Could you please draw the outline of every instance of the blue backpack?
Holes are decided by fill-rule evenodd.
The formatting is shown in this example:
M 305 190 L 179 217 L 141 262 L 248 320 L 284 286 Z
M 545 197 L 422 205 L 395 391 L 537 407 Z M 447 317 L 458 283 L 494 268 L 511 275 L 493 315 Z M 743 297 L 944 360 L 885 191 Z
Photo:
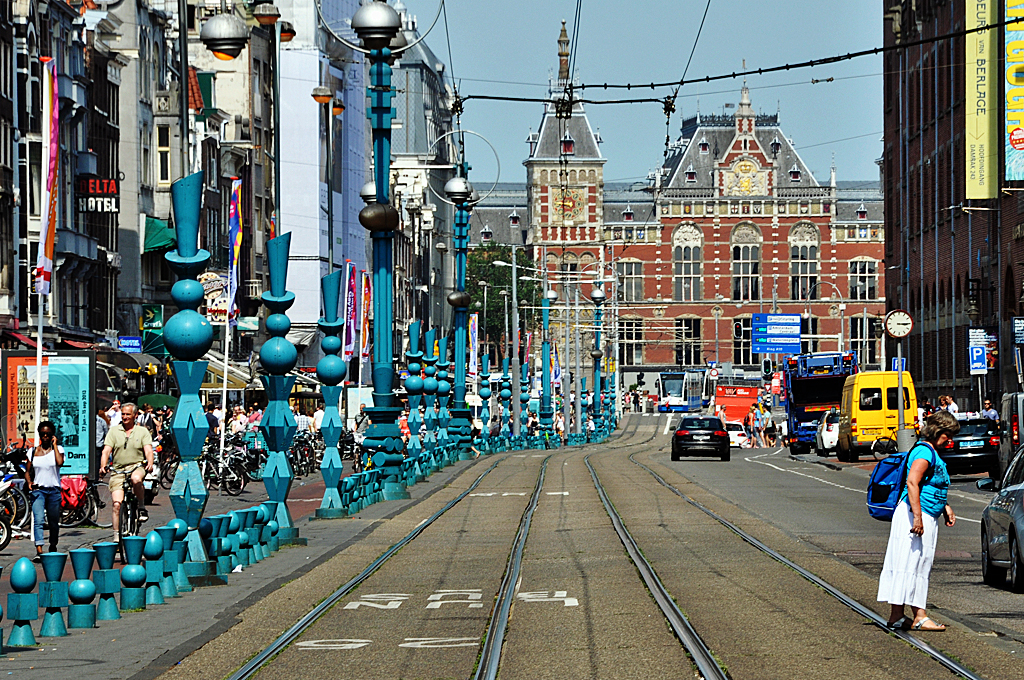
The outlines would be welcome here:
M 910 452 L 903 453 L 896 452 L 878 462 L 870 477 L 867 493 L 867 505 L 870 515 L 877 520 L 891 522 L 895 510 L 901 499 L 907 478 L 907 461 Z M 929 477 L 934 467 L 934 453 L 932 453 L 932 464 L 929 471 Z M 920 445 L 916 444 L 910 451 Z

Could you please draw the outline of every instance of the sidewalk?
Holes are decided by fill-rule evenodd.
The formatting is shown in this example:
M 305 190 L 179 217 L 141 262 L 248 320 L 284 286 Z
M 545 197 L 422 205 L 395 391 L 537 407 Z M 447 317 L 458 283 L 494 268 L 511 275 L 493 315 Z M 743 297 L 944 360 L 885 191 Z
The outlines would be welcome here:
M 309 521 L 322 498 L 323 482 L 318 475 L 295 481 L 288 503 L 300 535 L 308 539 L 308 545 L 282 549 L 269 558 L 229 577 L 229 585 L 193 591 L 144 612 L 125 614 L 121 620 L 99 622 L 98 629 L 75 631 L 65 638 L 37 638 L 41 643 L 33 649 L 6 648 L 6 658 L 0 657 L 0 674 L 30 675 L 41 678 L 73 677 L 77 680 L 108 680 L 115 677 L 148 680 L 158 676 L 235 624 L 237 614 L 280 587 L 306 573 L 367 535 L 380 523 L 438 491 L 472 465 L 474 461 L 464 461 L 448 467 L 409 489 L 411 499 L 376 503 L 350 519 Z M 267 499 L 262 483 L 254 483 L 239 497 L 211 495 L 206 513 L 217 514 L 250 506 Z M 110 529 L 69 529 L 66 541 L 62 533 L 61 551 L 110 538 Z M 150 510 L 150 526 L 160 526 L 174 516 L 163 489 Z M 30 540 L 21 540 L 16 547 L 18 555 L 10 549 L 1 555 L 5 566 L 34 550 Z M 11 592 L 6 570 L 0 582 L 0 592 Z M 64 580 L 71 580 L 71 571 L 68 564 Z M 5 639 L 11 624 L 4 619 Z M 32 628 L 38 632 L 38 620 Z

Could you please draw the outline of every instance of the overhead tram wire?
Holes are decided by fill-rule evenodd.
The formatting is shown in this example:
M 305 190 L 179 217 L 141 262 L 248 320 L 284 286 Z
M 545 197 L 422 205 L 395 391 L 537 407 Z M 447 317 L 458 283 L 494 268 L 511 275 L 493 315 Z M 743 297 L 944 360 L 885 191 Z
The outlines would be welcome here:
M 671 96 L 666 98 L 664 104 L 664 110 L 666 117 L 666 131 L 664 157 L 667 161 L 670 143 L 670 135 L 671 115 L 676 110 L 675 103 L 683 82 L 685 80 L 694 55 L 710 8 L 711 0 L 708 0 L 689 55 L 679 84 L 674 89 Z

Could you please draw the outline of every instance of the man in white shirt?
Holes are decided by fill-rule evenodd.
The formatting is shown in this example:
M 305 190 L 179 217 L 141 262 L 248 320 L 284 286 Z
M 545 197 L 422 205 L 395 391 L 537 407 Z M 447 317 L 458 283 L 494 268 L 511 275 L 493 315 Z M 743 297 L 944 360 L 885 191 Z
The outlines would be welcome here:
M 121 422 L 121 418 L 120 401 L 115 400 L 109 410 L 107 411 L 107 415 L 110 420 L 110 427 L 113 427 Z
M 313 415 L 313 428 L 316 432 L 320 430 L 322 421 L 324 416 L 324 410 L 322 406 L 319 405 Z

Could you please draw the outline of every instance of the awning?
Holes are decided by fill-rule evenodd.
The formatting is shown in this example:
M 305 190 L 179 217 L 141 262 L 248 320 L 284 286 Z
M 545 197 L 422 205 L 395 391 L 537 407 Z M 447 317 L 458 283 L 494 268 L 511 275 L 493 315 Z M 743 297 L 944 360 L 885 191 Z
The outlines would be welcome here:
M 33 349 L 37 348 L 37 343 L 33 340 L 22 334 L 14 331 L 6 330 L 5 333 L 19 342 Z
M 144 249 L 144 253 L 166 250 L 176 246 L 176 237 L 175 230 L 169 225 L 168 221 L 147 216 L 145 224 Z
M 218 352 L 211 350 L 204 355 L 203 360 L 208 362 L 207 370 L 201 388 L 205 390 L 223 390 L 224 371 L 224 356 Z M 249 366 L 228 361 L 228 382 L 227 389 L 232 390 L 243 390 L 247 388 L 249 381 Z
M 65 339 L 60 342 L 73 348 L 78 349 L 92 349 L 95 347 L 95 343 L 84 342 Z

